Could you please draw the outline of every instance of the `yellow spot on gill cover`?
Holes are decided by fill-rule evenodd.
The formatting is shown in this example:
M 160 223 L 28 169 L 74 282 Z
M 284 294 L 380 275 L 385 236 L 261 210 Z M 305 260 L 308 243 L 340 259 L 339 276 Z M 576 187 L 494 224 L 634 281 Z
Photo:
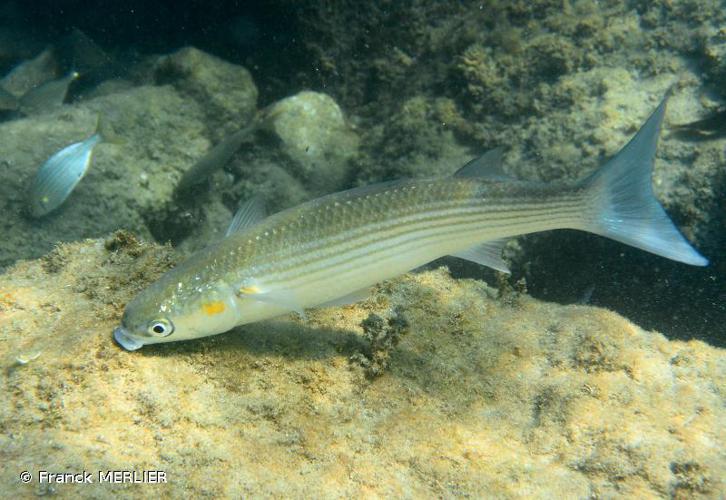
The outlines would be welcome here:
M 226 308 L 224 302 L 220 301 L 213 301 L 215 302 L 204 303 L 202 307 L 204 311 L 207 315 L 212 315 L 222 313 Z

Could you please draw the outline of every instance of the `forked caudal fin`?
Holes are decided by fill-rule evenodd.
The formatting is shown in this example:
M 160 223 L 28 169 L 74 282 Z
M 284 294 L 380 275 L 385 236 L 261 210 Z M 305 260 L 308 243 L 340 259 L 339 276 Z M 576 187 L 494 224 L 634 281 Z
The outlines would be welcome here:
M 583 229 L 653 253 L 670 259 L 693 265 L 704 266 L 708 264 L 708 260 L 698 253 L 680 233 L 655 197 L 652 188 L 651 179 L 658 137 L 665 112 L 668 94 L 662 102 L 628 144 L 603 166 L 583 181 L 583 186 L 589 191 L 587 212 Z

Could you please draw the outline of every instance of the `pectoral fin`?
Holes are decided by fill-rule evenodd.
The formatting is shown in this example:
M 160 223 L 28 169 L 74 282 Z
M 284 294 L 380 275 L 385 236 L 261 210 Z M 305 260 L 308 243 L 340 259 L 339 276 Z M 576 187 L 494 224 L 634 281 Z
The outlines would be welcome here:
M 294 293 L 286 290 L 281 290 L 267 291 L 253 283 L 249 283 L 242 286 L 238 289 L 238 296 L 245 298 L 249 298 L 261 302 L 271 304 L 286 310 L 295 312 L 304 319 L 306 318 L 303 306 L 301 306 Z

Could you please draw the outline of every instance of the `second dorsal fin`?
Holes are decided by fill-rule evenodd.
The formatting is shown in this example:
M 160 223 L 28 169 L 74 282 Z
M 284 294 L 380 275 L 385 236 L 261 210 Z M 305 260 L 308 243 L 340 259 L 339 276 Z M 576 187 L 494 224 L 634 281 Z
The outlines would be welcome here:
M 497 147 L 470 161 L 454 173 L 454 177 L 473 177 L 484 178 L 494 180 L 511 180 L 512 177 L 506 174 L 502 168 L 503 148 Z

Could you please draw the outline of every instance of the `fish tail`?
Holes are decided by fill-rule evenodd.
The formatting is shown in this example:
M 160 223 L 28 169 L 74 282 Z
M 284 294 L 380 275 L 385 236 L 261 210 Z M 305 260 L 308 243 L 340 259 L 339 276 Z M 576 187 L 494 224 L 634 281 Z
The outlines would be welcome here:
M 699 266 L 707 266 L 708 260 L 696 251 L 674 225 L 653 193 L 651 179 L 657 143 L 668 99 L 668 95 L 629 143 L 614 157 L 581 183 L 588 193 L 587 200 L 588 205 L 584 213 L 584 229 L 589 231 L 676 261 Z

